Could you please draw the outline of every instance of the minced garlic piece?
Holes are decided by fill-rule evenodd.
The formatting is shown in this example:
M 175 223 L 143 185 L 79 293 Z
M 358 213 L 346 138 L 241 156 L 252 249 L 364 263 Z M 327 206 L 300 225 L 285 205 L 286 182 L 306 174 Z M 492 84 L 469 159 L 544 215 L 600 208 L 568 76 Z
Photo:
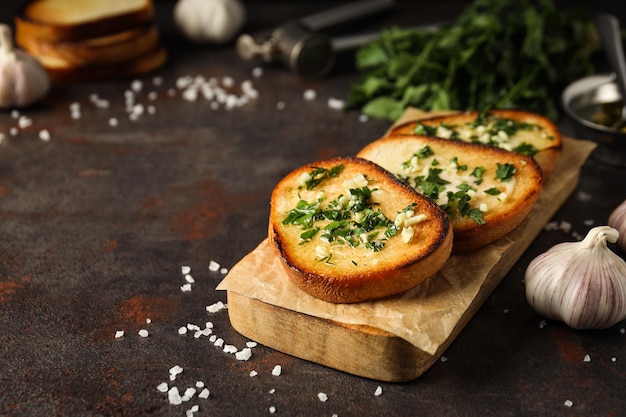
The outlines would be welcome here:
M 412 240 L 414 232 L 413 228 L 409 226 L 410 227 L 403 227 L 401 234 L 402 241 L 405 243 L 410 243 Z

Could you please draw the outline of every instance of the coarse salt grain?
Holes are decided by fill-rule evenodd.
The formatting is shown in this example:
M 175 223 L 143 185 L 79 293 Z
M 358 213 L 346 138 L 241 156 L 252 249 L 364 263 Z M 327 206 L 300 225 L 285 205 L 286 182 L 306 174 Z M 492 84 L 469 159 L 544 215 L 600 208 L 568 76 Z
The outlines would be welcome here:
M 109 126 L 114 127 L 118 125 L 118 119 L 114 117 L 110 118 L 109 118 L 108 122 Z
M 564 405 L 568 407 L 572 407 L 573 406 L 573 402 L 570 400 L 566 400 L 564 403 Z
M 251 371 L 250 371 L 249 375 L 250 377 L 254 377 L 258 375 L 257 371 L 253 370 Z
M 228 269 L 226 268 L 220 268 L 220 273 L 224 275 L 228 273 Z
M 191 267 L 189 266 L 181 266 L 181 273 L 184 275 L 189 274 L 191 271 Z
M 7 136 L 3 133 L 0 133 L 0 143 L 4 142 L 4 141 L 6 137 Z
M 590 362 L 591 360 L 591 358 L 589 354 L 585 355 L 585 356 L 583 360 L 585 362 Z
M 173 381 L 175 380 L 177 376 L 183 372 L 183 368 L 178 365 L 175 365 L 175 366 L 169 369 L 170 380 Z
M 365 123 L 365 122 L 369 121 L 369 116 L 366 114 L 360 114 L 358 118 L 358 119 L 361 123 Z
M 209 270 L 213 272 L 215 272 L 219 270 L 220 268 L 220 264 L 212 260 L 209 263 Z
M 196 381 L 195 386 L 197 387 L 195 388 L 201 389 L 199 388 L 204 388 L 205 384 L 203 381 Z
M 223 347 L 223 351 L 226 353 L 236 353 L 238 349 L 233 345 L 227 344 Z
M 248 341 L 247 343 L 246 341 L 246 346 L 250 348 L 253 348 L 257 346 L 257 342 L 252 341 Z
M 318 399 L 322 402 L 326 402 L 328 399 L 328 395 L 322 392 L 321 392 L 317 394 Z
M 256 78 L 258 78 L 262 76 L 263 74 L 263 68 L 261 67 L 254 67 L 252 70 L 252 76 Z
M 619 330 L 621 334 L 626 334 L 626 328 L 620 328 L 620 330 Z
M 189 274 L 186 274 L 185 277 L 184 277 L 187 282 L 191 284 L 191 283 L 195 283 L 195 281 L 193 277 Z
M 276 365 L 271 372 L 273 376 L 279 376 L 281 375 L 282 369 L 280 365 Z
M 210 392 L 209 389 L 205 388 L 198 394 L 198 398 L 205 399 L 206 399 L 210 396 Z
M 276 106 L 278 110 L 284 110 L 285 108 L 285 103 L 281 101 L 277 102 Z
M 172 387 L 168 392 L 168 401 L 173 405 L 178 405 L 182 404 L 182 398 L 177 387 Z
M 44 129 L 39 132 L 39 139 L 46 142 L 50 141 L 51 137 L 51 136 L 48 130 Z
M 378 386 L 375 391 L 374 394 L 375 396 L 379 396 L 382 395 L 382 387 L 380 386 Z
M 12 110 L 10 114 L 13 119 L 18 119 L 20 116 L 20 114 L 18 110 Z
M 183 335 L 187 333 L 187 328 L 183 326 L 178 329 L 178 334 Z
M 245 361 L 249 360 L 252 355 L 251 349 L 249 348 L 245 348 L 240 351 L 234 354 L 236 359 L 241 361 Z
M 272 406 L 269 407 L 269 411 L 272 415 L 273 414 L 276 412 L 276 407 Z
M 617 360 L 617 358 L 616 357 L 612 357 L 611 360 L 612 362 L 616 362 Z
M 167 392 L 169 388 L 168 389 L 168 384 L 165 382 L 163 382 L 157 386 L 156 389 L 160 392 Z
M 190 387 L 186 389 L 182 397 L 182 401 L 184 402 L 188 401 L 192 399 L 196 392 L 196 389 L 192 387 Z
M 304 91 L 303 96 L 304 100 L 309 101 L 311 101 L 315 99 L 317 95 L 316 91 L 312 89 L 308 89 Z
M 445 362 L 449 359 L 445 356 L 441 356 L 440 360 L 442 361 L 440 362 Z
M 12 136 L 16 136 L 18 133 L 18 128 L 14 127 L 11 127 L 9 130 L 9 134 Z
M 23 129 L 24 128 L 31 126 L 33 123 L 32 119 L 26 116 L 20 116 L 19 120 L 18 121 L 18 126 Z
M 545 320 L 541 320 L 539 324 L 540 329 L 541 328 L 545 328 L 543 327 L 547 326 L 547 322 Z
M 268 392 L 269 394 L 273 394 L 277 391 L 273 388 L 269 390 Z
M 153 85 L 158 86 L 162 85 L 163 81 L 162 77 L 158 76 L 156 76 L 152 79 Z
M 138 336 L 144 337 L 144 338 L 149 336 L 149 332 L 145 329 L 140 329 L 142 330 L 139 330 L 138 334 L 140 335 Z
M 152 322 L 150 318 L 146 318 L 146 323 L 149 324 Z
M 333 98 L 329 98 L 328 101 L 328 107 L 334 110 L 340 110 L 344 108 L 345 104 L 344 100 Z
M 131 89 L 136 92 L 140 92 L 142 90 L 143 86 L 143 84 L 141 80 L 134 80 L 131 84 Z
M 222 347 L 224 344 L 224 340 L 221 338 L 217 338 L 214 343 L 215 346 L 218 347 Z
M 122 330 L 117 330 L 115 334 L 115 338 L 120 338 L 124 336 L 124 331 Z
M 192 289 L 191 284 L 188 283 L 183 285 L 180 288 L 182 292 L 190 292 Z
M 221 301 L 219 301 L 211 305 L 206 306 L 206 311 L 210 313 L 215 313 L 220 311 L 221 310 L 226 308 L 226 305 Z

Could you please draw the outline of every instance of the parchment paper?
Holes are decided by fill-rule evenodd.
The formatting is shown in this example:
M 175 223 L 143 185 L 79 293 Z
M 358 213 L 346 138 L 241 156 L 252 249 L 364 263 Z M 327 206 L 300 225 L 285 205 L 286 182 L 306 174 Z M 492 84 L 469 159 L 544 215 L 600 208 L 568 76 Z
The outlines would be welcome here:
M 365 325 L 384 330 L 404 339 L 423 351 L 433 355 L 451 335 L 464 319 L 468 320 L 488 295 L 498 284 L 566 198 L 562 185 L 578 181 L 579 170 L 595 146 L 593 142 L 564 138 L 564 149 L 551 177 L 544 185 L 536 204 L 525 221 L 511 233 L 488 246 L 468 254 L 451 256 L 438 273 L 413 289 L 401 295 L 381 300 L 354 304 L 333 304 L 315 298 L 302 291 L 289 281 L 281 263 L 266 239 L 232 268 L 216 289 L 231 291 L 273 305 L 312 316 L 343 323 Z M 412 109 L 405 113 L 398 122 L 419 118 L 427 113 Z

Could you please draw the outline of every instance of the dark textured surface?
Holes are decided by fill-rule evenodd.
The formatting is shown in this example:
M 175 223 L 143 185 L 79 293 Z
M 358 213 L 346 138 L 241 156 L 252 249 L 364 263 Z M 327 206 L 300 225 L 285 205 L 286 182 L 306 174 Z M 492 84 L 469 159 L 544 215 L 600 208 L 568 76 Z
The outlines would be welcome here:
M 585 234 L 591 225 L 605 224 L 611 210 L 626 197 L 625 169 L 604 167 L 592 159 L 584 166 L 579 187 L 552 220 L 572 225 L 570 230 L 543 231 L 445 354 L 445 360 L 438 362 L 418 380 L 402 384 L 380 383 L 334 371 L 257 345 L 249 361 L 238 361 L 204 336 L 178 335 L 178 328 L 192 322 L 203 328 L 211 320 L 214 334 L 242 350 L 247 341 L 230 327 L 226 310 L 210 314 L 204 307 L 225 299 L 225 294 L 214 290 L 224 274 L 208 270 L 211 260 L 230 268 L 266 235 L 269 196 L 276 182 L 291 169 L 315 159 L 352 154 L 387 130 L 387 122 L 371 120 L 363 124 L 354 113 L 345 114 L 327 107 L 328 98 L 344 98 L 355 75 L 344 71 L 322 81 L 302 81 L 280 68 L 266 68 L 261 78 L 251 78 L 252 65 L 239 61 L 231 47 L 196 47 L 182 41 L 170 24 L 172 2 L 158 2 L 158 21 L 172 59 L 159 73 L 164 85 L 152 86 L 152 76 L 146 77 L 138 101 L 157 110 L 131 122 L 124 110 L 124 94 L 131 80 L 57 86 L 42 104 L 23 111 L 34 123 L 0 144 L 0 416 L 182 416 L 195 404 L 199 405 L 198 416 L 268 416 L 272 406 L 282 416 L 370 416 L 389 415 L 470 416 L 623 416 L 626 384 L 626 322 L 604 331 L 574 331 L 557 322 L 545 321 L 531 310 L 524 299 L 523 272 L 532 258 L 555 244 Z M 166 93 L 185 75 L 252 80 L 261 97 L 241 108 L 212 110 L 203 98 L 193 103 Z M 314 1 L 297 7 L 291 2 L 251 3 L 250 28 L 261 28 L 317 8 Z M 155 387 L 165 381 L 183 390 L 202 380 L 212 395 L 174 406 Z M 456 2 L 407 7 L 423 22 L 452 15 L 460 8 Z M 195 281 L 190 292 L 183 292 L 182 265 L 189 265 Z M 0 131 L 6 134 L 17 123 L 7 111 L 0 114 Z M 97 109 L 89 100 L 91 93 L 111 101 L 110 109 Z M 81 119 L 71 119 L 69 107 L 74 102 L 81 103 Z M 168 370 L 178 364 L 185 371 L 170 383 Z M 318 92 L 315 101 L 305 101 L 302 93 L 310 87 Z M 42 128 L 50 130 L 50 142 L 37 139 Z M 3 3 L 2 21 L 10 21 L 9 6 Z M 409 13 L 386 17 L 404 23 Z M 275 365 L 283 366 L 280 377 L 271 374 Z M 108 126 L 110 116 L 120 119 L 117 127 Z M 159 93 L 156 101 L 146 99 L 151 90 Z M 150 331 L 146 339 L 137 335 L 140 328 Z M 115 340 L 115 331 L 124 330 L 126 336 Z M 329 396 L 325 403 L 317 398 L 321 391 Z M 373 395 L 379 385 L 383 395 Z

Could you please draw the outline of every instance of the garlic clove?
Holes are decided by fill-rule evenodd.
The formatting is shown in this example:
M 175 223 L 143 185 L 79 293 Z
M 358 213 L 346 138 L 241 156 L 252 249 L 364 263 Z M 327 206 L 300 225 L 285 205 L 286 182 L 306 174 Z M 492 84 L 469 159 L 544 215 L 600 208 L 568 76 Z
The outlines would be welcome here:
M 615 242 L 619 236 L 618 231 L 605 225 L 591 230 L 582 242 L 561 243 L 535 258 L 528 266 L 525 274 L 526 296 L 529 303 L 537 312 L 548 318 L 562 321 L 574 329 L 600 329 L 607 328 L 626 318 L 626 262 L 607 247 L 606 242 Z

